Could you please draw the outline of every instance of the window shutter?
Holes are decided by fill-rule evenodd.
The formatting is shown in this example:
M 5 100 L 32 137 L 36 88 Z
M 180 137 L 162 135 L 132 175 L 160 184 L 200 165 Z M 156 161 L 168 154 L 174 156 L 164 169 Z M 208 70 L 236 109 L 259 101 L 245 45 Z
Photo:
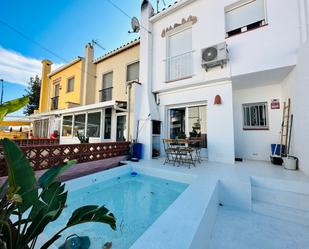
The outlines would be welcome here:
M 113 84 L 113 74 L 112 72 L 110 73 L 104 74 L 103 77 L 103 89 L 107 88 L 111 88 Z
M 245 1 L 240 1 L 225 8 L 226 30 L 226 32 L 229 32 L 260 21 L 265 20 L 265 7 L 264 0 L 249 0 Z
M 128 65 L 127 70 L 127 82 L 134 81 L 134 80 L 138 80 L 139 78 L 139 62 L 138 62 Z
M 183 31 L 170 36 L 169 35 L 168 46 L 169 57 L 172 57 L 184 54 L 185 53 L 190 52 L 192 49 L 192 29 L 190 28 Z

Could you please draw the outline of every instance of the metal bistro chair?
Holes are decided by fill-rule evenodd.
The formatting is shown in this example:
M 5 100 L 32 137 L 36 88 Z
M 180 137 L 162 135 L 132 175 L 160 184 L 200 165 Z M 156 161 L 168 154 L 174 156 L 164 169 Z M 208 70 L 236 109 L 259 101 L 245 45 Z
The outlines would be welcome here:
M 192 164 L 195 168 L 195 162 L 193 156 L 193 149 L 189 147 L 188 146 L 188 140 L 186 139 L 177 139 L 176 141 L 175 139 L 175 144 L 177 147 L 176 162 L 178 162 L 178 166 L 181 164 L 189 164 L 189 169 Z
M 189 147 L 178 147 L 178 157 L 177 161 L 178 161 L 180 166 L 181 162 L 183 164 L 188 164 L 190 169 L 191 164 L 192 165 L 195 167 L 196 167 L 194 158 L 193 157 L 193 149 Z
M 175 165 L 177 157 L 177 148 L 172 145 L 176 142 L 172 139 L 163 139 L 164 150 L 166 155 L 165 161 L 164 162 L 164 166 L 167 163 L 173 163 L 173 165 Z
M 195 160 L 200 163 L 201 163 L 202 159 L 201 155 L 202 145 L 202 138 L 200 137 L 193 137 L 188 141 L 189 147 L 190 147 L 194 149 L 195 151 Z

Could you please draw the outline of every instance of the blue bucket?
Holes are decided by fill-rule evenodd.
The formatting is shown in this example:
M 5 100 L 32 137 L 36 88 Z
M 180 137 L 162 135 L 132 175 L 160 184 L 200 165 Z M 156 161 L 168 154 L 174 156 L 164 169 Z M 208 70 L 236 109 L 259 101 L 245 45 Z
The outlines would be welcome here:
M 142 147 L 143 147 L 141 143 L 135 143 L 133 146 L 133 158 L 141 159 L 142 157 Z
M 280 144 L 271 144 L 271 149 L 272 155 L 275 155 L 280 156 Z M 284 154 L 285 150 L 285 145 L 282 145 L 282 154 Z

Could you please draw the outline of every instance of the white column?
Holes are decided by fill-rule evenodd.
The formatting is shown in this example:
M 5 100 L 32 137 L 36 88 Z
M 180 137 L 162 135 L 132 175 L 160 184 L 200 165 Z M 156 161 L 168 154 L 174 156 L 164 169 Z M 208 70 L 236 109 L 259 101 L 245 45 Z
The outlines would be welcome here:
M 136 96 L 140 96 L 135 99 L 140 102 L 137 104 L 139 111 L 138 118 L 139 122 L 138 137 L 138 142 L 143 144 L 143 159 L 152 159 L 152 124 L 151 120 L 159 120 L 159 115 L 158 110 L 152 90 L 152 52 L 153 54 L 152 45 L 152 23 L 149 22 L 149 18 L 153 15 L 153 8 L 150 3 L 146 0 L 144 0 L 142 4 L 141 15 L 141 28 L 140 35 L 141 39 L 140 52 L 140 82 L 143 84 L 138 88 L 139 94 Z

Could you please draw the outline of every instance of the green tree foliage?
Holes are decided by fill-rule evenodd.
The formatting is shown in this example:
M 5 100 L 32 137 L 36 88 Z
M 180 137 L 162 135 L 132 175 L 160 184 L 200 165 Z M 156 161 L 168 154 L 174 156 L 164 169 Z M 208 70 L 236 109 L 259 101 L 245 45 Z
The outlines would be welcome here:
M 26 94 L 25 95 L 29 96 L 29 102 L 26 106 L 24 112 L 25 115 L 30 115 L 34 113 L 34 109 L 35 110 L 39 108 L 40 94 L 40 86 L 41 82 L 40 78 L 36 75 L 33 79 L 33 77 L 30 78 L 30 82 L 28 84 L 28 88 L 24 91 L 26 91 Z

